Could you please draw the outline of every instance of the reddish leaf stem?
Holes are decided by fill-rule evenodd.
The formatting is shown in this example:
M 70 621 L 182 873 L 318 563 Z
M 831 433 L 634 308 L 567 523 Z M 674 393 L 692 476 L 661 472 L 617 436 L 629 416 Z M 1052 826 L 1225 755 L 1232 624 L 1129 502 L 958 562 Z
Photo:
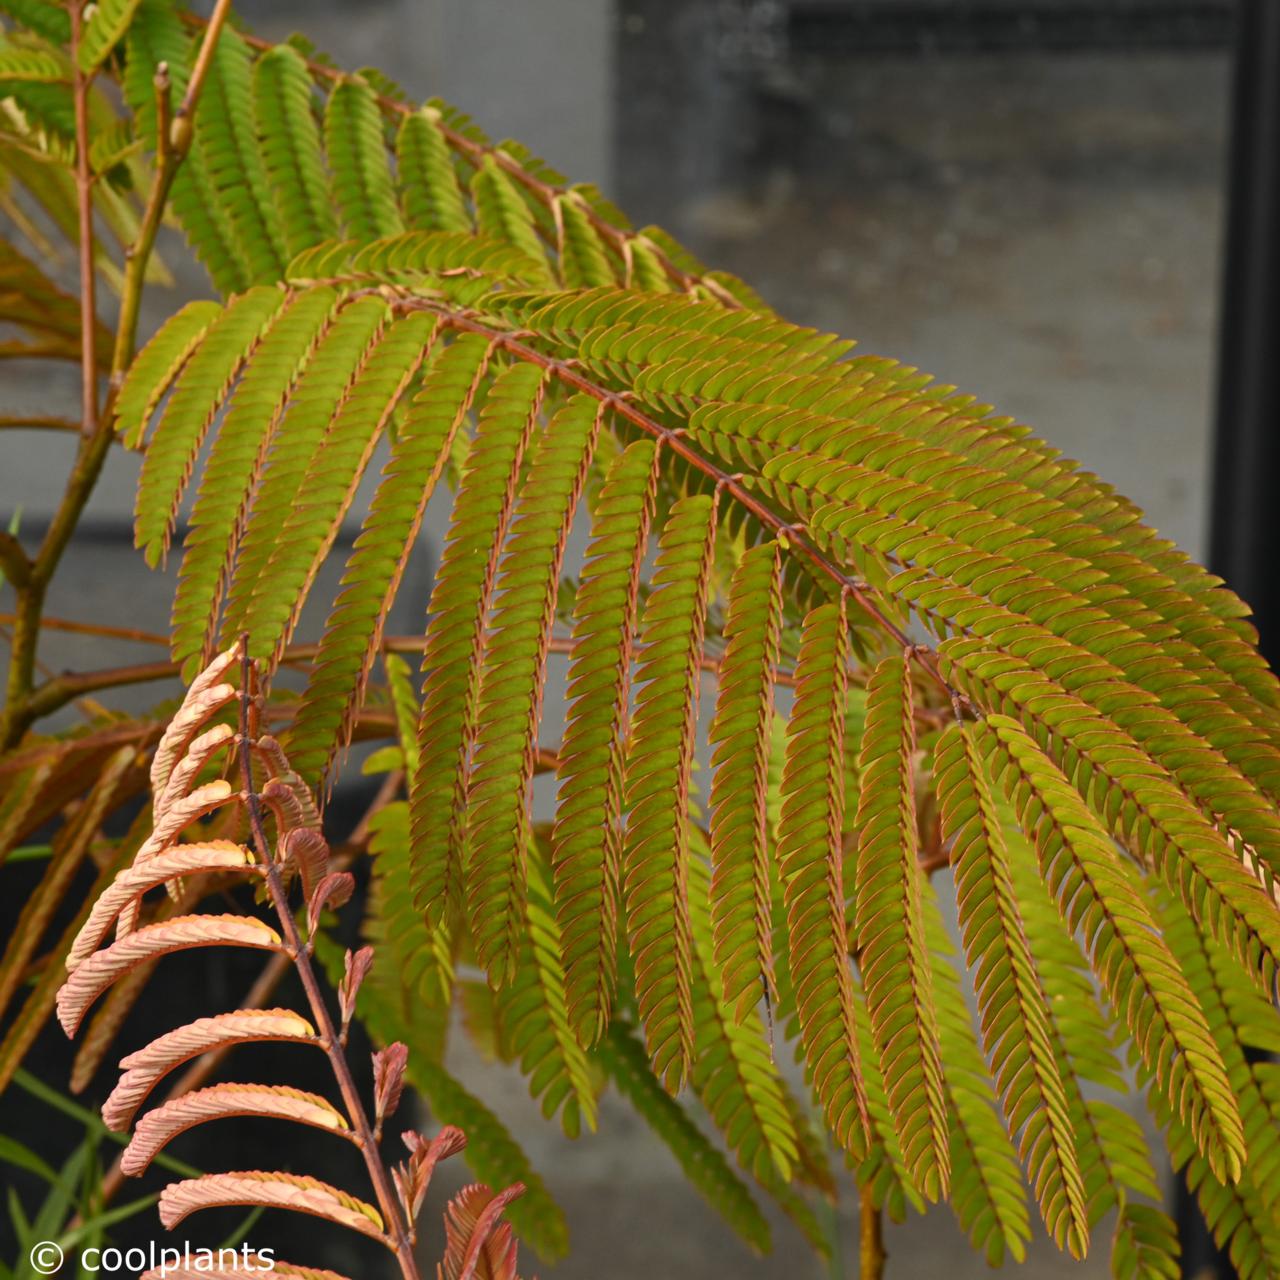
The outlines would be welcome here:
M 348 1064 L 338 1034 L 311 963 L 310 954 L 299 933 L 263 824 L 261 803 L 253 781 L 251 757 L 252 691 L 254 672 L 247 635 L 241 638 L 242 655 L 238 753 L 243 790 L 253 843 L 263 868 L 267 890 L 279 919 L 287 950 L 299 977 L 333 1071 L 383 1215 L 388 1246 L 395 1252 L 404 1280 L 418 1280 L 419 1274 L 409 1231 Z

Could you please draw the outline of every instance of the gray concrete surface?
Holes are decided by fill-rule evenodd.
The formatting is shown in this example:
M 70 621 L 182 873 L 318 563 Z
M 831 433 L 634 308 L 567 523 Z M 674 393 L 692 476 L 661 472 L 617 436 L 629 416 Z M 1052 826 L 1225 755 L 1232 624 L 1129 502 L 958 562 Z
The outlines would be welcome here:
M 1202 546 L 1226 86 L 1225 62 L 1217 56 L 1078 57 L 847 62 L 785 67 L 780 95 L 745 117 L 731 144 L 748 158 L 741 179 L 708 191 L 704 182 L 674 182 L 664 162 L 682 118 L 679 100 L 663 105 L 664 67 L 649 68 L 652 100 L 615 100 L 612 6 L 587 0 L 476 3 L 265 4 L 245 6 L 268 34 L 301 27 L 345 64 L 378 63 L 416 94 L 450 96 L 496 133 L 519 136 L 577 177 L 612 179 L 640 220 L 655 218 L 683 234 L 703 257 L 741 273 L 792 318 L 858 337 L 865 348 L 901 357 L 994 402 L 1115 482 L 1147 508 L 1155 524 L 1193 551 Z M 599 1135 L 570 1144 L 540 1120 L 517 1076 L 455 1049 L 452 1063 L 512 1123 L 569 1215 L 576 1248 L 567 1262 L 537 1269 L 545 1278 L 735 1275 L 793 1280 L 824 1274 L 784 1223 L 772 1258 L 753 1259 L 687 1190 L 672 1159 L 623 1107 L 606 1105 Z M 168 610 L 165 580 L 139 571 L 126 546 L 99 537 L 54 589 L 50 611 L 161 630 Z M 47 514 L 60 487 L 68 442 L 22 443 L 0 438 L 0 519 L 21 503 L 29 521 Z M 894 1280 L 943 1274 L 955 1280 L 986 1273 L 941 1212 L 889 1232 Z M 6 370 L 6 401 L 20 408 L 57 413 L 73 404 L 74 381 L 27 381 Z M 115 521 L 130 508 L 135 462 L 122 455 L 114 459 L 90 514 Z M 1079 1269 L 1038 1246 L 1026 1274 L 1039 1277 L 1104 1275 L 1106 1253 Z M 83 662 L 83 649 L 64 640 L 48 643 L 41 656 L 54 667 Z M 633 110 L 652 122 L 639 141 L 622 126 Z M 840 1230 L 853 1255 L 846 1193 Z M 829 1274 L 852 1276 L 857 1266 L 847 1258 Z M 611 148 L 615 119 L 627 149 Z M 431 533 L 439 535 L 442 510 L 432 508 Z

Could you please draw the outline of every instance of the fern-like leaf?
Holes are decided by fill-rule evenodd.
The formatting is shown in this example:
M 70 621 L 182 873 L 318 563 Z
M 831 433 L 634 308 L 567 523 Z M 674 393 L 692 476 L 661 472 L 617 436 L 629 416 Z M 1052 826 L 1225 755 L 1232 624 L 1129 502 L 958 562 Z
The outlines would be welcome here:
M 725 995 L 740 1023 L 761 997 L 773 989 L 770 932 L 769 828 L 767 811 L 769 734 L 773 715 L 772 696 L 782 611 L 780 550 L 772 543 L 748 550 L 740 560 L 731 585 L 724 629 L 726 648 L 719 665 L 715 716 L 708 735 L 713 746 L 710 832 L 714 873 L 711 886 L 711 915 L 715 938 L 715 962 L 724 979 Z
M 1058 770 L 1014 721 L 995 715 L 978 730 L 985 754 L 994 756 L 1023 823 L 1033 829 L 1043 875 L 1071 931 L 1084 928 L 1094 969 L 1115 1008 L 1123 1014 L 1143 1058 L 1181 1117 L 1189 1124 L 1211 1165 L 1224 1178 L 1238 1179 L 1244 1158 L 1244 1134 L 1220 1054 L 1197 1001 L 1164 943 L 1127 867 L 1118 858 L 1100 826 Z
M 1044 1000 L 1015 895 L 999 815 L 985 779 L 982 757 L 969 732 L 954 727 L 946 732 L 935 751 L 935 774 L 944 830 L 955 842 L 952 855 L 961 928 L 967 959 L 973 968 L 984 1041 L 1010 1127 L 1020 1138 L 1020 1148 L 1046 1224 L 1054 1238 L 1080 1258 L 1086 1253 L 1089 1231 L 1085 1196 L 1060 1068 L 1052 1049 Z
M 418 735 L 420 758 L 413 785 L 413 834 L 415 850 L 415 899 L 433 926 L 460 909 L 464 882 L 462 856 L 465 810 L 464 776 L 460 767 L 469 755 L 474 737 L 480 639 L 492 592 L 500 545 L 511 517 L 521 464 L 543 396 L 543 374 L 532 366 L 514 366 L 501 375 L 487 394 L 457 498 L 454 515 L 432 595 L 432 616 L 427 629 L 423 666 L 432 676 L 423 704 Z
M 264 54 L 255 65 L 253 79 L 254 106 L 261 137 L 261 153 L 278 217 L 284 251 L 289 259 L 325 240 L 335 238 L 338 229 L 327 192 L 320 136 L 313 111 L 313 87 L 302 57 L 288 45 L 280 45 Z
M 429 106 L 405 117 L 397 137 L 397 170 L 406 221 L 410 227 L 432 231 L 470 231 L 472 226 L 448 146 L 440 129 L 438 110 Z
M 947 1128 L 932 981 L 921 906 L 921 878 L 917 858 L 914 709 L 908 658 L 888 657 L 877 666 L 868 683 L 865 720 L 859 757 L 860 793 L 855 824 L 859 840 L 855 908 L 858 962 L 877 1050 L 886 1067 L 888 1093 L 905 1158 L 916 1186 L 932 1201 L 945 1194 L 949 1177 Z
M 700 495 L 675 503 L 660 536 L 651 589 L 640 626 L 632 739 L 625 772 L 628 815 L 623 853 L 626 912 L 638 1003 L 656 1073 L 673 1091 L 685 1079 L 692 1059 L 693 1021 L 690 994 L 692 947 L 688 902 L 688 835 L 685 827 L 699 688 L 699 663 L 714 545 L 714 502 Z
M 573 605 L 573 652 L 567 679 L 568 710 L 558 769 L 560 792 L 551 848 L 558 921 L 564 950 L 570 1019 L 581 1042 L 594 1044 L 606 1027 L 613 985 L 620 878 L 623 788 L 622 765 L 640 577 L 657 478 L 655 450 L 648 441 L 637 441 L 614 461 L 594 505 L 591 534 Z
M 487 365 L 488 345 L 482 338 L 463 338 L 442 351 L 429 369 L 398 430 L 363 529 L 348 560 L 340 592 L 325 631 L 301 709 L 289 738 L 291 756 L 302 776 L 321 776 L 349 730 L 351 713 L 364 688 L 384 622 L 418 536 L 426 506 L 450 456 L 452 446 L 475 397 Z
M 153 565 L 166 553 L 181 494 L 186 486 L 197 453 L 220 404 L 247 354 L 252 350 L 285 301 L 283 293 L 263 287 L 239 297 L 210 328 L 205 339 L 187 363 L 148 442 L 138 486 L 136 505 L 136 542 Z M 140 383 L 141 393 L 153 404 L 156 396 Z
M 478 958 L 496 984 L 513 978 L 517 966 L 525 875 L 521 866 L 545 670 L 561 564 L 602 414 L 595 401 L 586 396 L 572 398 L 548 423 L 534 445 L 524 482 L 513 511 L 510 537 L 499 562 L 476 695 L 475 740 L 468 804 L 472 811 L 466 856 L 469 915 Z
M 349 234 L 364 241 L 394 235 L 404 229 L 396 202 L 383 133 L 384 128 L 372 90 L 364 81 L 355 78 L 344 80 L 329 96 L 324 119 L 324 137 L 331 168 L 333 193 Z
M 789 968 L 807 1064 L 831 1133 L 858 1160 L 866 1154 L 870 1125 L 854 1008 L 853 980 L 847 948 L 841 846 L 844 807 L 843 774 L 844 705 L 847 692 L 848 632 L 843 601 L 813 610 L 805 620 L 797 662 L 795 702 L 788 725 L 778 836 L 778 857 L 787 913 Z

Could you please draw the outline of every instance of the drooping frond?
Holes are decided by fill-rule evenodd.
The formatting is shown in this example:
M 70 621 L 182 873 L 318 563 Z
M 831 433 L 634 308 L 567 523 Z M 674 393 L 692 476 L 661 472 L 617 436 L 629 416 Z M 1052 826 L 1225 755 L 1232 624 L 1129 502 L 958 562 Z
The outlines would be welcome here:
M 637 691 L 626 769 L 626 803 L 630 811 L 623 852 L 627 928 L 635 967 L 636 994 L 648 1044 L 659 1076 L 674 1090 L 687 1075 L 692 1056 L 693 1023 L 691 1003 L 692 940 L 688 901 L 687 785 L 692 762 L 699 687 L 699 663 L 708 585 L 714 550 L 714 502 L 696 495 L 674 505 L 661 533 L 650 593 L 638 632 Z
M 136 541 L 153 565 L 166 553 L 179 503 L 205 435 L 242 362 L 262 336 L 266 324 L 277 314 L 286 298 L 278 291 L 264 287 L 242 295 L 200 335 L 201 340 L 182 370 L 147 443 L 136 498 Z M 164 383 L 182 361 L 169 358 L 150 393 L 142 381 L 130 381 L 143 399 L 142 412 L 136 420 L 135 438 L 139 438 L 148 407 L 157 403 Z M 157 338 L 163 351 L 170 347 L 171 331 L 162 331 Z M 190 336 L 184 346 L 191 352 Z
M 394 235 L 404 229 L 396 202 L 391 173 L 386 157 L 384 126 L 371 89 L 359 77 L 342 81 L 330 94 L 325 114 L 325 141 L 332 171 L 333 193 L 348 231 L 360 241 Z
M 480 642 L 492 594 L 499 550 L 514 504 L 521 462 L 534 428 L 543 393 L 543 375 L 535 366 L 515 365 L 501 375 L 486 396 L 459 489 L 448 542 L 445 547 L 432 596 L 432 615 L 427 630 L 423 669 L 432 675 L 424 700 L 419 729 L 420 758 L 414 784 L 415 898 L 432 925 L 460 908 L 463 892 L 464 766 L 474 740 Z
M 1220 1053 L 1211 1036 L 1201 1008 L 1159 932 L 1149 907 L 1139 893 L 1136 875 L 1120 859 L 1095 818 L 1052 763 L 1012 720 L 994 715 L 977 732 L 980 748 L 993 763 L 1036 845 L 1042 875 L 1072 933 L 1083 928 L 1094 970 L 1113 1005 L 1126 1020 L 1138 1051 L 1181 1118 L 1190 1125 L 1218 1176 L 1237 1179 L 1244 1159 L 1244 1134 Z
M 782 611 L 779 547 L 772 543 L 747 550 L 740 560 L 731 585 L 724 631 L 726 648 L 719 665 L 715 716 L 708 735 L 714 749 L 710 812 L 711 849 L 714 869 L 711 887 L 711 916 L 715 939 L 715 961 L 739 1022 L 773 986 L 771 955 L 768 796 L 769 737 L 772 720 L 772 696 Z
M 732 1145 L 740 1165 L 766 1185 L 776 1180 L 785 1185 L 791 1180 L 793 1167 L 800 1162 L 799 1139 L 782 1082 L 773 1061 L 762 1020 L 754 1008 L 739 1018 L 713 957 L 710 911 L 710 872 L 702 849 L 696 849 L 689 871 L 691 918 L 694 942 L 693 999 L 695 1026 L 695 1056 L 691 1082 L 726 1140 Z
M 291 258 L 322 241 L 335 238 L 338 229 L 326 188 L 323 154 L 313 108 L 313 85 L 300 54 L 286 44 L 266 52 L 255 64 L 253 82 L 255 116 L 262 140 L 261 159 L 267 175 L 284 251 Z
M 596 1126 L 596 1096 L 588 1062 L 569 1025 L 559 931 L 554 917 L 548 879 L 540 858 L 533 858 L 530 868 L 529 890 L 525 905 L 525 942 L 519 954 L 517 971 L 512 981 L 497 994 L 496 1009 L 504 1040 L 530 1080 L 530 1092 L 541 1098 L 543 1113 L 549 1117 L 560 1109 L 563 1128 L 570 1137 L 578 1137 L 583 1121 L 593 1131 Z
M 606 1027 L 614 980 L 614 963 L 622 862 L 621 837 L 623 802 L 622 762 L 640 579 L 657 476 L 653 446 L 637 440 L 616 458 L 594 503 L 591 535 L 573 604 L 573 653 L 567 676 L 567 714 L 558 770 L 560 793 L 551 849 L 557 914 L 562 934 L 570 1015 L 575 1031 L 585 1044 L 595 1043 Z
M 842 758 L 849 632 L 842 602 L 817 609 L 806 617 L 796 669 L 795 703 L 789 720 L 778 833 L 778 857 L 786 907 L 790 977 L 808 1066 L 829 1127 L 841 1145 L 858 1158 L 865 1153 L 869 1122 L 854 1009 L 853 981 L 847 948 L 840 844 L 844 803 Z
M 291 754 L 303 776 L 318 777 L 324 773 L 347 728 L 373 662 L 381 630 L 417 539 L 425 509 L 447 462 L 455 440 L 478 389 L 487 351 L 484 340 L 463 338 L 443 352 L 427 372 L 398 430 L 363 529 L 349 558 L 338 597 L 311 674 L 303 706 L 290 737 Z
M 1001 815 L 1012 880 L 1047 1006 L 1050 1041 L 1059 1067 L 1087 1198 L 1086 1209 L 1091 1229 L 1114 1211 L 1118 1217 L 1112 1243 L 1112 1265 L 1122 1273 L 1131 1252 L 1157 1271 L 1175 1263 L 1177 1249 L 1167 1249 L 1174 1226 L 1157 1204 L 1163 1197 L 1142 1127 L 1132 1112 L 1109 1097 L 1085 1096 L 1101 1088 L 1113 1094 L 1126 1093 L 1128 1086 L 1115 1052 L 1117 1033 L 1113 1016 L 1101 1007 L 1097 985 L 1076 939 L 1068 931 L 1050 891 L 1041 878 L 1036 853 L 1006 807 Z
M 1085 1195 L 1059 1064 L 1053 1055 L 1045 1002 L 1013 886 L 1008 853 L 976 745 L 965 729 L 948 729 L 935 750 L 935 776 L 944 830 L 954 841 L 952 853 L 960 926 L 967 958 L 973 971 L 985 1045 L 1011 1130 L 1019 1137 L 1020 1153 L 1027 1166 L 1047 1227 L 1060 1245 L 1083 1257 L 1089 1234 Z
M 430 231 L 472 231 L 472 225 L 447 143 L 440 129 L 438 109 L 428 106 L 405 117 L 400 127 L 396 141 L 397 172 L 406 222 L 410 227 Z
M 522 866 L 542 692 L 562 559 L 601 419 L 601 409 L 589 396 L 571 398 L 549 421 L 533 445 L 527 471 L 511 517 L 511 533 L 498 566 L 476 691 L 475 742 L 468 801 L 470 810 L 466 856 L 468 909 L 478 958 L 498 983 L 515 976 L 520 939 L 525 877 Z
M 1223 1058 L 1244 1125 L 1246 1155 L 1243 1169 L 1235 1179 L 1222 1178 L 1201 1150 L 1191 1125 L 1168 1104 L 1157 1084 L 1150 1090 L 1154 1112 L 1167 1131 L 1174 1166 L 1181 1169 L 1217 1241 L 1227 1249 L 1241 1280 L 1273 1275 L 1280 1266 L 1280 1223 L 1277 1219 L 1276 1184 L 1280 1147 L 1280 1077 L 1273 1062 L 1251 1061 L 1245 1047 L 1274 1051 L 1280 1043 L 1280 1018 L 1274 1005 L 1259 996 L 1220 946 L 1200 934 L 1188 914 L 1162 893 L 1157 913 L 1163 934 L 1206 1015 L 1216 1045 Z
M 1024 1258 L 1030 1227 L 1017 1155 L 999 1111 L 998 1101 L 953 961 L 953 950 L 933 893 L 925 895 L 925 927 L 931 950 L 933 981 L 948 1117 L 951 1178 L 950 1200 L 958 1222 L 992 1267 L 1000 1265 L 1007 1255 L 1020 1263 Z
M 948 1139 L 932 979 L 921 905 L 921 877 L 917 856 L 914 711 L 909 664 L 905 656 L 885 658 L 874 670 L 867 687 L 866 715 L 858 764 L 860 789 L 855 828 L 858 834 L 857 877 L 854 885 L 857 959 L 873 1034 L 903 1152 L 915 1185 L 932 1201 L 945 1194 L 948 1180 Z

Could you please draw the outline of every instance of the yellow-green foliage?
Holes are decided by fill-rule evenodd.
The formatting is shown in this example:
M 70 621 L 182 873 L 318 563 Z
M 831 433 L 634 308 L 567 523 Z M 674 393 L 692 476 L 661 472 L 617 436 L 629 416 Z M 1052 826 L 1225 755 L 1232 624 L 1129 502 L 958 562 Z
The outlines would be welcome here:
M 1058 1246 L 1082 1256 L 1103 1216 L 1118 1211 L 1112 1258 L 1118 1275 L 1170 1275 L 1176 1248 L 1139 1130 L 1113 1102 L 1128 1086 L 1115 1055 L 1128 1044 L 1172 1151 L 1247 1276 L 1276 1273 L 1277 1080 L 1242 1049 L 1280 1044 L 1273 989 L 1280 956 L 1280 686 L 1258 654 L 1244 603 L 1153 531 L 1110 487 L 971 397 L 778 316 L 737 280 L 708 271 L 654 227 L 636 232 L 592 188 L 573 188 L 512 142 L 495 146 L 445 103 L 408 107 L 379 82 L 226 32 L 171 206 L 224 302 L 181 309 L 136 358 L 115 406 L 120 435 L 143 454 L 136 538 L 151 561 L 165 555 L 180 507 L 194 493 L 174 609 L 173 656 L 189 668 L 243 631 L 272 670 L 344 522 L 361 524 L 306 683 L 281 734 L 300 770 L 330 776 L 375 692 L 369 678 L 430 497 L 453 491 L 422 643 L 420 700 L 401 671 L 395 689 L 408 796 L 379 820 L 371 930 L 438 1008 L 458 963 L 485 970 L 470 1006 L 571 1132 L 594 1123 L 597 1091 L 611 1079 L 672 1145 L 693 1180 L 757 1248 L 768 1234 L 746 1183 L 665 1090 L 691 1085 L 744 1171 L 816 1236 L 798 1189 L 827 1186 L 803 1113 L 780 1078 L 768 1040 L 794 1041 L 815 1115 L 891 1212 L 944 1199 L 991 1262 L 1024 1255 L 1027 1188 Z M 193 34 L 165 0 L 102 6 L 88 58 L 119 69 L 140 139 L 153 145 L 152 70 L 162 56 L 185 83 Z M 415 1044 L 415 1081 L 449 1120 L 473 1107 Z M 379 973 L 376 1037 L 410 1036 L 394 973 Z M 43 333 L 67 343 L 75 316 L 46 284 Z M 964 959 L 951 952 L 937 900 L 955 899 Z M 565 722 L 545 714 L 547 686 L 567 679 Z M 11 252 L 0 271 L 25 280 L 30 266 Z M 30 0 L 32 26 L 57 18 Z

